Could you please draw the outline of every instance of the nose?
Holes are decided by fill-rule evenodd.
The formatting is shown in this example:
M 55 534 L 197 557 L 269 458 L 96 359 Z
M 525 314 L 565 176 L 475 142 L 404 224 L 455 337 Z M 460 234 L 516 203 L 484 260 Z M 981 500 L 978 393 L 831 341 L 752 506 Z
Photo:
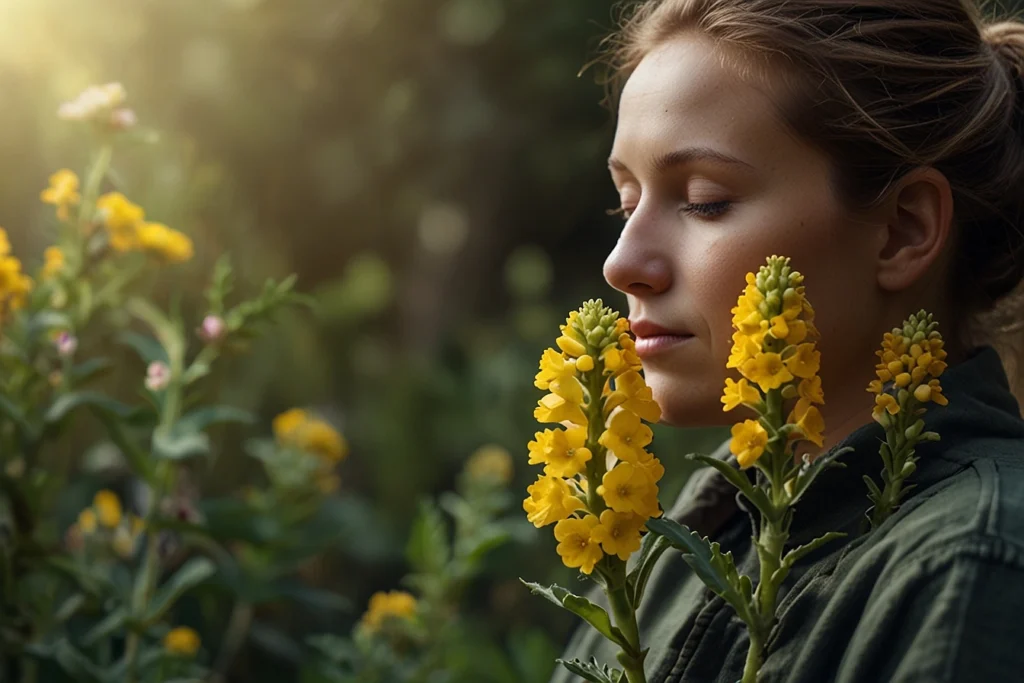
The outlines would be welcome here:
M 663 293 L 670 288 L 672 281 L 670 264 L 664 253 L 660 253 L 656 241 L 648 237 L 641 237 L 635 219 L 641 216 L 634 214 L 620 235 L 616 245 L 605 261 L 603 271 L 604 276 L 609 285 L 626 294 L 638 297 L 651 296 Z

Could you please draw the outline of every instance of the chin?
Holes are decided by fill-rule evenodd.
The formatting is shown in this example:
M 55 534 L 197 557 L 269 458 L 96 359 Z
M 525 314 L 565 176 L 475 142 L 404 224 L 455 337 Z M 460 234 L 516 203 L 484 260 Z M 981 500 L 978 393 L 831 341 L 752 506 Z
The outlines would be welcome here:
M 662 409 L 661 423 L 677 427 L 706 427 L 731 425 L 734 421 L 730 415 L 722 410 L 721 398 L 721 387 L 725 383 L 717 378 L 696 380 L 659 372 L 647 372 L 646 379 L 655 400 Z

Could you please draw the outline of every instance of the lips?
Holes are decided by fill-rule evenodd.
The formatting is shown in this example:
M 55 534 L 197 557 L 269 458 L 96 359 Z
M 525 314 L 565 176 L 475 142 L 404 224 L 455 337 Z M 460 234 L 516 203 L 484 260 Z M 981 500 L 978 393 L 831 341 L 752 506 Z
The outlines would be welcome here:
M 685 330 L 668 328 L 647 320 L 641 320 L 631 321 L 631 329 L 636 337 L 636 350 L 641 359 L 648 358 L 673 349 L 693 339 L 694 335 Z

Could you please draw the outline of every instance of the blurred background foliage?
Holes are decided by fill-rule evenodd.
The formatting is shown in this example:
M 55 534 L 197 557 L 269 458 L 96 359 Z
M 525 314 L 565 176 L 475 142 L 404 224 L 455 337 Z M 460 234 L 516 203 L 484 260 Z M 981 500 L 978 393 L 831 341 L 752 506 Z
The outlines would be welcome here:
M 251 634 L 228 679 L 238 681 L 298 680 L 307 635 L 350 630 L 373 591 L 391 589 L 409 571 L 403 550 L 420 501 L 450 489 L 467 455 L 487 443 L 503 446 L 517 457 L 515 492 L 528 484 L 525 443 L 532 437 L 535 363 L 569 309 L 594 296 L 625 306 L 600 276 L 602 260 L 615 242 L 619 220 L 606 214 L 618 201 L 604 168 L 614 125 L 591 74 L 576 77 L 612 24 L 613 3 L 605 0 L 17 0 L 0 0 L 0 169 L 0 223 L 28 262 L 52 241 L 52 214 L 36 200 L 50 173 L 61 167 L 84 168 L 88 150 L 74 129 L 55 120 L 57 106 L 91 84 L 122 81 L 150 139 L 120 155 L 114 169 L 126 194 L 147 207 L 148 215 L 189 234 L 196 243 L 195 273 L 207 273 L 220 253 L 232 252 L 240 280 L 251 291 L 264 279 L 297 272 L 300 290 L 315 296 L 316 313 L 295 313 L 224 375 L 221 401 L 251 409 L 265 419 L 293 405 L 310 405 L 340 428 L 352 445 L 337 502 L 348 520 L 331 552 L 298 570 L 304 584 L 344 596 L 351 608 L 338 615 L 297 599 L 259 607 Z M 572 586 L 577 579 L 559 563 L 550 534 L 526 533 L 521 541 L 497 550 L 467 592 L 468 613 L 481 640 L 465 656 L 513 658 L 516 672 L 492 680 L 544 680 L 573 623 L 530 596 L 517 577 Z M 242 432 L 225 429 L 218 459 L 197 471 L 191 484 L 197 499 L 237 490 L 253 480 L 252 461 L 242 456 Z M 103 449 L 79 452 L 86 435 L 68 438 L 53 459 L 77 472 L 67 503 L 67 525 L 111 467 Z M 677 455 L 718 445 L 722 433 L 660 430 L 653 449 L 668 466 L 661 503 L 668 507 L 688 473 Z M 197 275 L 192 295 L 198 302 L 205 280 Z

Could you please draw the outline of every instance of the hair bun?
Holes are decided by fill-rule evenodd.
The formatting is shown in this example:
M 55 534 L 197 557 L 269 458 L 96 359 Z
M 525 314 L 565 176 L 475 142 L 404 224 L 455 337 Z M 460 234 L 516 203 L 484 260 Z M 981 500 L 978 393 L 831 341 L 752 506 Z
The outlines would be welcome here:
M 1024 76 L 1024 23 L 1016 21 L 1004 21 L 982 27 L 981 34 L 983 40 L 1014 68 L 1018 76 Z

